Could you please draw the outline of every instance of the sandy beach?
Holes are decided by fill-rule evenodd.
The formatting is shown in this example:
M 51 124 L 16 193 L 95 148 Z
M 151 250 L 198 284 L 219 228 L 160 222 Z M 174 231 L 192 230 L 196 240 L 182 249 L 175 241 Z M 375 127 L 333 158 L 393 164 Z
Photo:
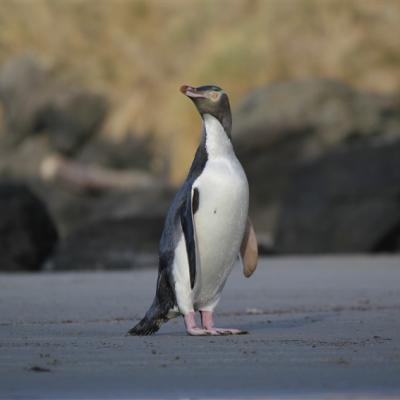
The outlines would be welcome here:
M 198 398 L 400 398 L 400 257 L 342 256 L 338 257 L 288 257 L 263 259 L 253 277 L 245 280 L 238 266 L 228 281 L 218 311 L 217 322 L 223 327 L 233 327 L 249 330 L 248 336 L 188 337 L 185 333 L 182 318 L 170 321 L 153 337 L 125 337 L 126 332 L 144 313 L 154 294 L 156 270 L 116 272 L 0 275 L 0 399 L 45 399 Z

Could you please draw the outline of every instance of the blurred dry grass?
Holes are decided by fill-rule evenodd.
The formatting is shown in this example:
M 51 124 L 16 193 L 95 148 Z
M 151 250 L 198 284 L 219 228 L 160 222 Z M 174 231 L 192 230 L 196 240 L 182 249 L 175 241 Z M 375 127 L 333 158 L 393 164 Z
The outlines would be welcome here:
M 0 63 L 22 52 L 33 52 L 66 78 L 80 81 L 85 85 L 106 93 L 112 104 L 112 110 L 104 131 L 117 140 L 127 134 L 145 135 L 155 133 L 160 151 L 173 151 L 172 177 L 176 182 L 184 175 L 198 140 L 199 128 L 198 118 L 192 106 L 177 90 L 182 83 L 195 84 L 216 83 L 229 90 L 234 105 L 250 89 L 274 80 L 314 77 L 327 77 L 340 79 L 360 87 L 379 91 L 394 92 L 400 90 L 400 0 L 189 0 L 2 0 L 0 7 Z

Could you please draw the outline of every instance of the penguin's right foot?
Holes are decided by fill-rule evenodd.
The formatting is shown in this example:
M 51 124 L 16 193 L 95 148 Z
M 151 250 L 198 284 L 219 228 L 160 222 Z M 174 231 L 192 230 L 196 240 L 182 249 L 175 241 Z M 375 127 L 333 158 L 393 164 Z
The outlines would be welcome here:
M 211 334 L 218 335 L 241 335 L 248 334 L 248 332 L 237 329 L 218 328 L 214 327 L 213 312 L 211 311 L 204 310 L 200 310 L 202 320 L 202 324 L 203 328 Z
M 198 327 L 197 326 L 195 318 L 195 312 L 190 312 L 184 316 L 184 319 L 187 333 L 191 336 L 210 336 L 221 335 L 218 332 L 200 328 Z
M 196 327 L 197 328 L 191 328 L 187 329 L 187 331 L 188 335 L 193 336 L 209 336 L 220 335 L 220 333 L 211 331 L 204 329 Z

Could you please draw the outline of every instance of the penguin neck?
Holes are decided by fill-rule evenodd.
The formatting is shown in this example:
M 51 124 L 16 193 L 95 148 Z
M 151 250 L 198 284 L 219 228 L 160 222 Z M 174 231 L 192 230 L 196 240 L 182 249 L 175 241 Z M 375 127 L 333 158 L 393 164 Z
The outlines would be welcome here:
M 231 124 L 229 124 L 228 132 L 219 120 L 215 117 L 208 113 L 203 115 L 203 134 L 202 143 L 205 147 L 209 159 L 227 156 L 231 155 L 234 151 L 230 138 L 230 128 Z

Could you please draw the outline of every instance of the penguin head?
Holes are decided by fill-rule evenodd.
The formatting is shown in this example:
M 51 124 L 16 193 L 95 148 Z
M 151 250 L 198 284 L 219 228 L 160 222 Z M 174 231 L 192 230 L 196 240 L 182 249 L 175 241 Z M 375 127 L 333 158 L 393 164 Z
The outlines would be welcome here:
M 217 86 L 213 85 L 209 85 L 197 87 L 193 87 L 188 85 L 181 86 L 180 91 L 192 100 L 196 107 L 200 115 L 209 114 L 217 118 L 224 127 L 228 134 L 230 134 L 231 126 L 231 111 L 228 96 L 224 90 Z

